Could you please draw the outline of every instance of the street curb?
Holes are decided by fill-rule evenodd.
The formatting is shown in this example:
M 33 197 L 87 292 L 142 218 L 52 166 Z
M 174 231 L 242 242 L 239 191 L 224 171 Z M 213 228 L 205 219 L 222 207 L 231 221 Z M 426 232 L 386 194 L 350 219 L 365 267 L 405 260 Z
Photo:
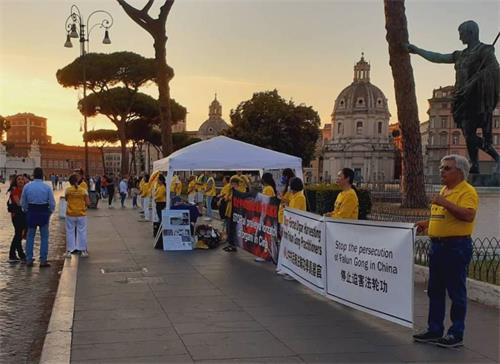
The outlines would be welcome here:
M 49 323 L 42 350 L 40 363 L 49 364 L 63 364 L 70 363 L 71 353 L 72 333 L 74 310 L 79 255 L 72 255 L 71 259 L 65 259 Z
M 484 304 L 495 308 L 500 310 L 500 287 L 489 283 L 478 281 L 473 279 L 467 278 L 467 295 L 470 300 Z M 429 275 L 428 268 L 424 266 L 414 265 L 414 276 L 415 282 L 427 284 Z

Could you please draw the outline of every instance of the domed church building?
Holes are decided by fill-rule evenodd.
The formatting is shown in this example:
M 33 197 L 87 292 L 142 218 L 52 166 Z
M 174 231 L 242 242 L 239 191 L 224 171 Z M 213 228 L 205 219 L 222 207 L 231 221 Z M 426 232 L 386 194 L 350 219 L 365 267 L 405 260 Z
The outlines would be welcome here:
M 394 147 L 389 138 L 390 133 L 388 129 L 390 115 L 385 95 L 379 88 L 370 83 L 370 64 L 366 62 L 363 53 L 360 60 L 354 67 L 354 81 L 342 91 L 335 100 L 332 116 L 332 140 L 325 145 L 323 159 L 323 172 L 325 181 L 334 181 L 338 171 L 345 167 L 355 170 L 357 181 L 370 182 L 381 182 L 393 180 L 394 162 Z
M 202 124 L 199 128 L 197 133 L 197 137 L 203 140 L 206 140 L 219 135 L 225 129 L 229 128 L 229 126 L 222 118 L 222 107 L 217 99 L 217 95 L 215 95 L 215 98 L 212 102 L 209 107 L 209 118 L 205 121 Z

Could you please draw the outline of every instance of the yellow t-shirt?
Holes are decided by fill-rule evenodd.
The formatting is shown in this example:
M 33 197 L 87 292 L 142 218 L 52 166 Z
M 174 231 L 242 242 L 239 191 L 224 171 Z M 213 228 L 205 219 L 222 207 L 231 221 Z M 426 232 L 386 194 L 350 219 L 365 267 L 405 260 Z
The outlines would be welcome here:
M 291 191 L 288 191 L 282 195 L 281 200 L 280 206 L 278 212 L 278 220 L 279 224 L 283 224 L 284 220 L 284 210 L 285 206 L 287 206 L 290 200 L 291 196 Z
M 196 192 L 196 180 L 194 179 L 192 180 L 188 183 L 188 189 L 187 193 L 190 194 Z
M 263 189 L 262 193 L 267 196 L 274 197 L 276 196 L 274 191 L 272 187 L 273 186 L 265 185 Z
M 79 187 L 81 187 L 85 189 L 87 191 L 88 191 L 88 187 L 87 183 L 83 180 L 82 181 L 79 185 Z
M 158 184 L 155 190 L 155 193 L 154 198 L 156 203 L 161 202 L 166 202 L 166 186 L 163 184 Z
M 182 183 L 178 176 L 176 175 L 174 176 L 173 176 L 170 188 L 170 192 L 175 194 L 176 196 L 180 196 L 182 192 Z
M 207 181 L 205 193 L 206 196 L 216 196 L 216 188 L 215 181 L 213 177 L 209 177 Z
M 449 211 L 447 211 L 444 207 L 433 204 L 431 206 L 431 216 L 429 222 L 428 232 L 429 236 L 434 237 L 461 236 L 471 235 L 474 229 L 475 219 L 471 223 L 456 219 Z M 444 197 L 449 201 L 462 208 L 471 208 L 477 211 L 479 200 L 476 189 L 464 180 L 451 190 L 447 190 L 445 186 L 440 190 L 440 195 Z
M 206 188 L 206 183 L 203 182 L 205 177 L 203 173 L 202 175 L 198 176 L 196 180 L 196 188 L 197 192 L 204 192 Z
M 145 198 L 148 197 L 149 197 L 150 191 L 150 182 L 144 182 L 141 188 L 141 197 Z
M 359 211 L 359 204 L 356 192 L 351 188 L 348 190 L 340 192 L 337 197 L 334 204 L 334 211 L 329 215 L 334 218 L 353 219 L 358 219 Z
M 65 193 L 65 197 L 67 204 L 66 216 L 77 217 L 86 216 L 86 212 L 87 208 L 85 198 L 88 194 L 87 189 L 83 188 L 80 184 L 76 189 L 75 186 L 70 186 L 66 188 Z
M 306 211 L 306 200 L 303 191 L 299 191 L 301 192 L 292 193 L 290 198 L 289 207 L 292 208 Z
M 227 196 L 228 196 L 231 191 L 231 185 L 230 183 L 226 183 L 221 190 L 220 194 L 223 198 Z

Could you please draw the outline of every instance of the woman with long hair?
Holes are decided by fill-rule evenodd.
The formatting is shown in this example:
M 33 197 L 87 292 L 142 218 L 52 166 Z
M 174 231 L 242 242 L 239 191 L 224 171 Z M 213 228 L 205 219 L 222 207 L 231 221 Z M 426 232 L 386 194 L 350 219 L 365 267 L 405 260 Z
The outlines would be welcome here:
M 290 188 L 289 187 L 291 179 L 295 177 L 294 173 L 291 168 L 287 168 L 282 171 L 281 183 L 285 186 L 280 196 L 281 201 L 278 213 L 278 221 L 281 226 L 284 220 L 284 210 L 286 206 L 288 206 L 289 201 L 291 196 Z
M 22 238 L 27 228 L 26 215 L 22 210 L 21 205 L 21 196 L 26 181 L 22 175 L 17 175 L 11 180 L 11 184 L 8 190 L 10 193 L 8 203 L 8 210 L 11 214 L 11 219 L 14 229 L 14 236 L 10 245 L 9 258 L 9 263 L 26 262 L 26 256 L 22 246 Z
M 90 203 L 88 192 L 86 188 L 80 184 L 78 175 L 74 174 L 70 176 L 69 181 L 70 186 L 65 189 L 65 198 L 67 202 L 67 208 L 65 221 L 66 229 L 66 237 L 67 249 L 66 257 L 70 258 L 72 252 L 80 252 L 82 257 L 88 257 L 87 238 L 87 221 L 86 210 Z
M 263 189 L 262 193 L 267 196 L 274 197 L 276 197 L 277 193 L 276 184 L 271 173 L 265 172 L 267 173 L 262 174 L 261 181 L 263 185 Z

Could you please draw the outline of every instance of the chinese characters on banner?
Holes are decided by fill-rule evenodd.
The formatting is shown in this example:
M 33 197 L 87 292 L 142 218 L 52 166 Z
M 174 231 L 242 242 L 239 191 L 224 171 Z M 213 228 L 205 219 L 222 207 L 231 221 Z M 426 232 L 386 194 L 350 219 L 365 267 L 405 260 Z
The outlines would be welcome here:
M 232 209 L 232 215 L 233 227 L 235 231 L 233 234 L 236 238 L 238 245 L 256 256 L 277 262 L 278 252 L 277 236 L 278 230 L 278 217 L 279 199 L 270 197 L 259 193 L 255 194 L 251 193 L 243 193 L 233 190 Z
M 413 247 L 415 232 L 413 224 L 401 223 L 373 222 L 358 220 L 343 220 L 327 218 L 305 212 L 287 208 L 284 215 L 284 222 L 277 269 L 290 275 L 308 287 L 340 303 L 408 327 L 413 327 Z
M 284 215 L 284 220 L 278 265 L 278 271 L 282 271 L 290 275 L 311 289 L 323 294 L 325 289 L 326 273 L 325 265 L 326 261 L 324 223 L 320 216 L 302 211 L 287 209 Z

